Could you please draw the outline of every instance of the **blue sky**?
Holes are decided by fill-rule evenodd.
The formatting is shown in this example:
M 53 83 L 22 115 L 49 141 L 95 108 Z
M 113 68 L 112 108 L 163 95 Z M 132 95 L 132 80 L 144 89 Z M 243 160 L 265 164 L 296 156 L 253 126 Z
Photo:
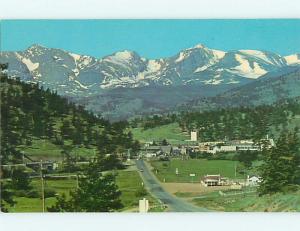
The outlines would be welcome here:
M 12 51 L 23 50 L 33 44 L 37 43 L 48 47 L 64 49 L 76 53 L 90 55 L 97 57 L 102 57 L 124 49 L 137 51 L 141 56 L 149 58 L 155 58 L 166 57 L 174 55 L 181 50 L 195 45 L 201 43 L 210 48 L 218 49 L 226 51 L 240 49 L 255 49 L 271 51 L 284 55 L 296 53 L 300 53 L 300 20 L 275 20 L 9 20 L 1 21 L 1 51 Z

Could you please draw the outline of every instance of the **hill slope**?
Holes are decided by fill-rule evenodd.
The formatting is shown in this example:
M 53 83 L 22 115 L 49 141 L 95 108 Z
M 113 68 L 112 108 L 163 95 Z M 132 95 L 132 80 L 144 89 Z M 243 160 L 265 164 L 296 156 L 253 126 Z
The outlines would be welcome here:
M 77 150 L 84 153 L 93 153 L 93 149 L 97 149 L 101 154 L 112 153 L 119 153 L 128 148 L 134 148 L 134 143 L 131 134 L 125 133 L 126 123 L 111 123 L 101 118 L 97 117 L 88 111 L 84 110 L 82 106 L 77 106 L 66 99 L 49 90 L 44 90 L 37 85 L 24 83 L 16 79 L 9 79 L 5 72 L 1 72 L 1 85 L 0 89 L 1 95 L 1 159 L 2 163 L 18 163 L 22 162 L 22 150 L 27 154 L 32 154 L 36 153 L 41 156 L 41 152 L 44 145 L 49 156 L 59 155 L 61 150 L 65 148 L 70 148 L 72 153 L 75 153 L 71 150 L 76 147 Z

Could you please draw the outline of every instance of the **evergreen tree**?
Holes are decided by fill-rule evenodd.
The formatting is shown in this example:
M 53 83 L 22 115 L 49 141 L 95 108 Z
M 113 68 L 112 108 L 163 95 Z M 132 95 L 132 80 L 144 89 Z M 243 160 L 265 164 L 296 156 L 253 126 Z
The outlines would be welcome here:
M 30 183 L 31 181 L 29 177 L 29 174 L 24 171 L 24 169 L 16 168 L 12 170 L 11 177 L 11 184 L 13 189 L 20 190 L 27 190 L 31 188 Z
M 3 212 L 8 212 L 6 204 L 7 205 L 12 206 L 16 203 L 13 199 L 13 194 L 11 190 L 11 185 L 8 184 L 2 181 L 0 181 L 0 190 L 1 188 L 0 195 L 1 205 L 0 205 L 2 213 Z
M 61 152 L 63 159 L 63 167 L 65 171 L 70 172 L 74 171 L 76 169 L 75 164 L 76 160 L 72 155 L 73 147 L 69 145 L 65 145 L 64 144 L 63 149 Z
M 120 199 L 121 193 L 115 183 L 115 176 L 111 174 L 106 174 L 104 175 L 100 172 L 95 170 L 94 166 L 92 164 L 87 170 L 85 175 L 80 177 L 79 182 L 79 188 L 74 191 L 70 193 L 70 198 L 68 201 L 65 196 L 58 197 L 56 204 L 48 209 L 48 211 L 53 212 L 109 212 L 114 211 L 119 209 L 123 206 Z
M 276 146 L 269 150 L 263 150 L 264 159 L 264 163 L 261 167 L 261 175 L 263 180 L 259 187 L 259 191 L 260 195 L 266 194 L 270 194 L 282 191 L 288 186 L 296 183 L 297 171 L 299 167 L 299 144 L 298 139 L 296 134 L 286 134 L 284 131 L 280 136 L 276 144 Z

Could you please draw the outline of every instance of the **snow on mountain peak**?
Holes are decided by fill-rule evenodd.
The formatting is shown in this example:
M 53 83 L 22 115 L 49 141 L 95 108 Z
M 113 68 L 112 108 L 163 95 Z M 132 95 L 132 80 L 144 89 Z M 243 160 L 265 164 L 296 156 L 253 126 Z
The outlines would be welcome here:
M 209 49 L 202 44 L 198 44 L 193 47 L 189 48 L 186 49 L 181 51 L 177 56 L 178 56 L 176 60 L 175 59 L 175 63 L 178 63 L 189 57 L 192 53 L 196 52 L 201 49 L 202 51 L 203 49 L 203 53 L 209 53 L 210 51 L 210 49 Z
M 125 65 L 129 64 L 133 59 L 134 61 L 135 56 L 137 56 L 134 52 L 126 50 L 122 51 L 120 51 L 113 54 L 109 56 L 104 57 L 101 61 L 103 61 L 113 63 L 119 65 Z
M 6 62 L 15 62 L 22 65 L 10 65 L 12 72 L 25 73 L 35 79 L 51 79 L 53 75 L 50 75 L 49 68 L 63 79 L 67 76 L 72 79 L 69 81 L 77 81 L 82 84 L 81 89 L 86 89 L 95 84 L 102 88 L 133 87 L 137 87 L 150 85 L 189 84 L 234 84 L 242 82 L 248 79 L 256 79 L 269 72 L 285 66 L 300 64 L 300 55 L 298 54 L 282 57 L 275 53 L 256 50 L 239 50 L 227 52 L 208 48 L 201 44 L 183 50 L 171 57 L 152 60 L 140 57 L 136 52 L 127 50 L 120 51 L 108 56 L 102 58 L 98 60 L 91 56 L 81 55 L 58 49 L 47 48 L 35 43 L 25 51 L 21 52 L 1 53 L 0 57 Z M 46 62 L 53 62 L 48 65 L 40 65 Z
M 201 43 L 196 45 L 192 48 L 196 48 L 200 49 L 207 48 L 202 44 Z
M 299 64 L 300 64 L 300 54 L 292 54 L 294 55 L 285 56 L 284 58 L 286 61 L 288 65 Z
M 182 61 L 188 57 L 189 57 L 190 53 L 191 55 L 191 50 L 184 50 L 186 51 L 181 51 L 178 56 L 176 60 L 174 61 L 177 63 L 181 62 Z
M 240 50 L 241 53 L 248 55 L 253 56 L 260 59 L 265 61 L 265 62 L 273 64 L 271 63 L 273 63 L 272 60 L 271 60 L 267 57 L 266 53 L 261 51 L 255 50 Z
M 23 63 L 27 66 L 28 70 L 31 72 L 35 70 L 39 67 L 39 63 L 34 63 L 29 59 L 22 56 L 16 52 L 16 54 L 15 52 L 17 58 Z
M 27 48 L 29 49 L 46 49 L 46 47 L 40 44 L 33 44 L 29 47 Z
M 81 57 L 80 55 L 72 53 L 69 53 L 73 58 L 76 63 Z
M 220 50 L 216 50 L 212 49 L 212 51 L 214 55 L 217 59 L 221 59 L 225 56 L 226 52 Z
M 234 73 L 239 74 L 242 76 L 244 76 L 250 78 L 255 79 L 267 73 L 267 71 L 261 68 L 257 62 L 254 62 L 252 68 L 249 62 L 246 58 L 245 56 L 239 54 L 235 54 L 235 59 L 241 64 L 230 70 L 230 72 Z
M 29 50 L 41 50 L 48 49 L 48 48 L 42 45 L 38 44 L 34 44 L 27 48 L 27 52 Z
M 160 62 L 159 62 L 155 60 L 149 60 L 147 67 L 147 71 L 151 72 L 155 72 L 159 70 L 161 67 L 161 66 Z
M 209 59 L 208 63 L 202 66 L 197 67 L 194 72 L 195 73 L 204 71 L 220 61 L 220 59 L 221 59 L 225 56 L 226 52 L 218 50 L 210 49 L 209 50 L 208 48 L 207 53 L 213 56 Z
M 241 52 L 248 55 L 256 56 L 262 58 L 266 56 L 264 52 L 263 51 L 255 50 L 238 50 Z
M 119 59 L 123 59 L 127 60 L 132 58 L 134 56 L 133 52 L 127 50 L 123 50 L 125 51 L 116 52 L 114 56 Z

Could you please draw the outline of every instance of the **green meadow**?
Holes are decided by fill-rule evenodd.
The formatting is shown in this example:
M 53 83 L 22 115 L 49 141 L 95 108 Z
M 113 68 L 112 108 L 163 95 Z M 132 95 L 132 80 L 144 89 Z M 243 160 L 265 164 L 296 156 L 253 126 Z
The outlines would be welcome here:
M 119 188 L 122 193 L 121 198 L 122 203 L 124 206 L 120 211 L 138 211 L 138 200 L 140 199 L 147 198 L 151 206 L 155 206 L 159 207 L 156 199 L 151 196 L 147 191 L 145 195 L 140 196 L 136 193 L 141 187 L 141 179 L 137 171 L 117 171 L 116 182 Z M 37 198 L 19 197 L 15 196 L 14 199 L 17 203 L 12 207 L 8 207 L 10 212 L 42 212 L 42 202 L 41 197 Z M 75 190 L 77 186 L 77 182 L 75 178 L 69 179 L 49 179 L 45 180 L 45 191 L 49 190 L 53 190 L 59 195 L 65 194 L 69 196 L 70 191 Z M 36 178 L 31 181 L 32 190 L 37 191 L 40 196 L 41 194 L 41 183 L 40 179 Z M 46 198 L 45 202 L 46 208 L 51 206 L 55 204 L 56 200 L 55 195 L 50 197 Z M 151 211 L 156 211 L 158 208 L 155 208 Z
M 172 144 L 182 143 L 186 140 L 190 139 L 190 136 L 186 133 L 182 132 L 178 124 L 179 123 L 174 123 L 166 125 L 144 130 L 142 127 L 134 128 L 131 130 L 133 134 L 134 138 L 142 142 L 144 142 L 156 140 L 161 140 L 165 139 Z
M 220 174 L 225 177 L 243 179 L 244 177 L 237 172 L 237 174 L 235 177 L 235 166 L 239 165 L 238 161 L 224 160 L 217 160 L 195 159 L 182 160 L 180 159 L 172 159 L 169 161 L 152 161 L 151 164 L 154 169 L 153 171 L 157 176 L 160 181 L 171 182 L 183 182 L 200 181 L 200 178 L 207 174 Z M 189 174 L 195 174 L 196 176 L 192 178 Z M 176 175 L 176 169 L 178 169 L 178 175 Z

